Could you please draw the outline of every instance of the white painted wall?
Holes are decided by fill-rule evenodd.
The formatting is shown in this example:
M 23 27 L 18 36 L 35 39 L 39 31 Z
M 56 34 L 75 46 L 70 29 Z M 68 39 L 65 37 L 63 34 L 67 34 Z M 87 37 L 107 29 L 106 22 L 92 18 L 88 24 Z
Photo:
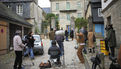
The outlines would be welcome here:
M 107 0 L 105 3 L 104 0 L 100 0 L 102 1 L 102 10 L 106 8 L 113 0 Z

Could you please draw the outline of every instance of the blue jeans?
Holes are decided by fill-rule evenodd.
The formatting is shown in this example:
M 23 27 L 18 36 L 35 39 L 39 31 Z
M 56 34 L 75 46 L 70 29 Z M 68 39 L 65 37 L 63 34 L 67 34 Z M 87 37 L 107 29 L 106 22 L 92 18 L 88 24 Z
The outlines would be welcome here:
M 60 57 L 61 56 L 64 55 L 64 49 L 63 42 L 59 41 L 56 42 L 58 43 L 61 53 Z
M 68 36 L 66 36 L 66 41 L 68 41 Z
M 30 53 L 30 57 L 33 59 L 34 58 L 33 49 L 34 48 L 29 48 L 29 46 L 24 54 L 24 56 Z

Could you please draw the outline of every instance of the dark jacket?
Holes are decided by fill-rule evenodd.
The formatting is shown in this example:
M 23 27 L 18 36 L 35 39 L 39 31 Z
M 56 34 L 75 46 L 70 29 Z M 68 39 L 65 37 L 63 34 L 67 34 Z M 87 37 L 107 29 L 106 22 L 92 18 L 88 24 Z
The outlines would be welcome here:
M 84 30 L 84 38 L 86 42 L 88 40 L 87 36 L 88 34 L 87 30 Z
M 48 53 L 50 56 L 50 58 L 54 58 L 52 59 L 57 58 L 60 56 L 61 52 L 59 48 L 55 45 L 53 45 L 49 48 Z
M 35 40 L 33 36 L 29 35 L 28 34 L 25 38 L 27 39 L 27 46 L 31 48 L 32 47 L 34 47 L 34 42 Z
M 67 30 L 65 30 L 65 36 L 69 36 L 67 35 L 69 34 Z
M 107 33 L 108 37 L 107 35 L 108 46 L 111 47 L 116 47 L 116 40 L 115 31 L 112 29 L 110 29 L 110 31 L 109 29 Z
M 56 35 L 55 38 L 56 42 L 57 41 L 63 42 L 64 40 L 64 36 L 62 35 Z
M 56 40 L 54 39 L 55 37 L 55 32 L 53 31 L 52 30 L 49 34 L 50 41 L 51 40 Z
M 117 60 L 121 68 L 121 44 L 120 47 L 118 54 Z
M 75 31 L 71 30 L 70 35 L 71 39 L 72 38 L 74 37 L 74 32 Z

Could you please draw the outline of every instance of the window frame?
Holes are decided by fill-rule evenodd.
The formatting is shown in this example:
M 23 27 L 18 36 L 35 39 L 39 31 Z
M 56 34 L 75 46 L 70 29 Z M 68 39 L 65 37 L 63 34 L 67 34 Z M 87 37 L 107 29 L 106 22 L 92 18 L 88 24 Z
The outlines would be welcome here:
M 79 2 L 77 2 L 77 8 L 80 9 L 81 7 L 81 3 Z
M 67 20 L 71 21 L 70 20 L 71 18 L 69 13 L 67 13 Z
M 59 3 L 56 3 L 56 10 L 59 10 Z
M 101 13 L 102 9 L 102 8 L 98 8 L 98 17 L 102 17 L 104 15 Z
M 18 4 L 17 6 L 16 4 L 16 12 L 17 14 L 22 16 L 23 14 L 23 5 L 22 4 Z
M 70 10 L 70 2 L 66 2 L 66 9 L 69 10 Z
M 79 16 L 76 17 L 81 18 L 81 16 L 82 18 L 81 13 L 78 13 L 77 15 Z M 80 14 L 80 16 L 78 15 Z

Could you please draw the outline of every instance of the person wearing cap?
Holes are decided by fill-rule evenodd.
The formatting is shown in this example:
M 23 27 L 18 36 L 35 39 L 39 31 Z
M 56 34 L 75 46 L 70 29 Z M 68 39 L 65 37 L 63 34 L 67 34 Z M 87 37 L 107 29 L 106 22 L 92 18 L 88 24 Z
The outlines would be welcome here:
M 82 52 L 83 49 L 85 45 L 84 35 L 82 31 L 78 32 L 80 33 L 76 33 L 77 39 L 76 39 L 79 45 L 78 47 L 77 54 L 78 57 L 81 63 L 84 63 L 84 58 Z
M 108 46 L 110 51 L 110 54 L 113 58 L 115 56 L 115 52 L 116 42 L 115 30 L 113 28 L 112 24 L 109 24 L 108 26 L 107 37 L 106 38 L 108 42 Z
M 55 32 L 52 27 L 51 30 L 49 33 L 50 45 L 51 47 L 52 45 L 52 40 L 55 40 Z
M 56 46 L 56 41 L 54 40 L 52 40 L 52 46 L 49 48 L 48 53 L 50 55 L 50 59 L 57 59 L 57 64 L 60 64 L 60 56 L 61 52 L 59 48 L 59 47 Z
M 22 68 L 21 64 L 22 66 L 22 52 L 25 46 L 22 42 L 22 40 L 20 36 L 21 32 L 20 30 L 17 30 L 13 39 L 13 43 L 15 54 L 16 55 L 14 65 L 14 69 L 21 69 Z

